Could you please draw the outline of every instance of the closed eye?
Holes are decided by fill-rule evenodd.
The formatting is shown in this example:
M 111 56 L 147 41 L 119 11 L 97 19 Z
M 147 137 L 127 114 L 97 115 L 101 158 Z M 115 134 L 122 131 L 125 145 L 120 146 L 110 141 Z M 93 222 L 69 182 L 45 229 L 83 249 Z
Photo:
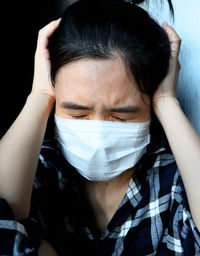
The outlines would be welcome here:
M 87 116 L 88 115 L 81 115 L 79 116 L 71 116 L 76 119 L 81 119 Z M 128 120 L 117 117 L 114 117 L 114 116 L 112 117 L 118 120 L 118 121 L 125 122 Z
M 81 115 L 77 116 L 71 116 L 76 119 L 80 119 L 86 117 L 86 115 Z
M 72 116 L 72 118 L 77 119 L 81 119 L 86 117 L 88 115 L 79 115 L 77 116 Z M 128 120 L 120 118 L 115 116 L 111 117 L 115 119 L 116 119 L 121 122 L 125 122 Z
M 126 122 L 128 120 L 124 119 L 117 117 L 113 117 L 116 119 L 122 122 Z

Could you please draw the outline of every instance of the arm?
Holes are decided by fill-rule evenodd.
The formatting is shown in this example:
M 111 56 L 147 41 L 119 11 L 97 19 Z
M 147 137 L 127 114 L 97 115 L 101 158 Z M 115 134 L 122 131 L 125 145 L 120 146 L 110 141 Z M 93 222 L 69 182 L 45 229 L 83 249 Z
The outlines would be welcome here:
M 43 241 L 40 247 L 38 252 L 38 256 L 48 256 L 46 255 L 51 256 L 58 256 L 58 255 L 54 249 L 47 241 L 43 240 Z
M 153 104 L 154 110 L 165 131 L 168 140 L 184 183 L 192 216 L 199 231 L 200 229 L 200 160 L 200 137 L 188 120 L 183 112 L 177 99 L 176 98 L 176 80 L 178 73 L 178 56 L 180 45 L 180 39 L 171 26 L 162 25 L 168 35 L 169 39 L 170 39 L 172 51 L 170 63 L 170 72 L 159 87 L 153 98 Z
M 39 32 L 37 48 L 35 56 L 35 67 L 32 91 L 27 99 L 24 107 L 16 120 L 5 135 L 0 142 L 0 197 L 6 199 L 13 211 L 17 219 L 23 219 L 27 217 L 29 213 L 31 196 L 35 174 L 36 172 L 41 146 L 46 128 L 48 118 L 53 106 L 55 97 L 54 94 L 54 89 L 51 83 L 50 68 L 50 60 L 47 45 L 48 47 L 48 39 L 58 26 L 59 21 L 53 21 Z

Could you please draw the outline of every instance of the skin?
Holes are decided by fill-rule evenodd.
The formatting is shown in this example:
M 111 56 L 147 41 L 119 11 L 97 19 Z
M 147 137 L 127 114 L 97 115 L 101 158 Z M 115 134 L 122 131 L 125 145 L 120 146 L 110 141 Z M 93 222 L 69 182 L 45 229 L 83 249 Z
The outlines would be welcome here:
M 56 101 L 56 107 L 55 114 L 63 118 L 67 118 L 93 120 L 122 121 L 135 122 L 144 122 L 150 120 L 150 99 L 148 95 L 141 94 L 135 81 L 131 76 L 127 74 L 126 70 L 122 61 L 119 57 L 113 60 L 102 60 L 86 59 L 70 63 L 61 68 L 58 72 L 55 85 Z M 74 108 L 68 104 L 70 103 L 83 106 Z M 119 110 L 124 108 L 123 112 Z M 127 108 L 131 109 L 126 111 Z
M 52 86 L 50 72 L 50 61 L 48 47 L 48 40 L 59 24 L 59 19 L 44 27 L 39 33 L 38 42 L 35 57 L 35 69 L 32 90 L 20 114 L 0 142 L 0 197 L 6 199 L 13 211 L 17 219 L 22 219 L 27 218 L 30 210 L 30 202 L 34 179 L 37 168 L 38 159 L 49 115 L 53 108 L 56 98 L 56 114 L 68 118 L 81 113 L 69 112 L 69 109 L 61 108 L 61 102 L 68 100 L 73 101 L 79 100 L 83 105 L 88 103 L 91 108 L 84 116 L 86 119 L 119 120 L 115 117 L 132 121 L 143 122 L 146 114 L 147 121 L 150 116 L 148 109 L 148 98 L 145 99 L 146 103 L 144 108 L 136 89 L 137 87 L 126 72 L 119 71 L 119 67 L 123 68 L 119 59 L 103 63 L 95 63 L 91 60 L 86 60 L 84 67 L 78 62 L 62 69 L 58 72 L 56 89 Z M 199 184 L 200 178 L 200 138 L 184 114 L 176 97 L 176 85 L 179 66 L 178 61 L 178 57 L 180 46 L 180 39 L 174 29 L 166 24 L 162 24 L 163 28 L 167 34 L 171 43 L 171 50 L 170 71 L 158 88 L 152 100 L 153 108 L 165 131 L 183 181 L 185 187 L 192 216 L 198 230 L 200 230 L 200 188 Z M 109 205 L 108 198 L 112 199 L 118 183 L 109 184 L 105 182 L 98 186 L 94 183 L 84 183 L 83 187 L 84 192 L 88 197 L 92 210 L 96 206 L 104 213 L 100 216 L 96 215 L 96 220 L 102 219 L 107 221 L 96 222 L 98 228 L 103 229 L 125 193 L 131 174 L 131 170 L 123 176 L 120 184 L 121 188 L 113 205 Z M 141 109 L 141 115 L 129 114 L 125 116 L 109 110 L 114 107 L 123 107 L 129 104 L 139 104 Z M 67 82 L 64 71 L 69 72 L 73 71 L 88 82 L 80 83 L 75 76 L 68 77 L 75 87 L 81 89 L 83 94 L 81 96 L 77 90 L 71 88 L 71 93 L 65 94 L 64 86 L 70 86 Z M 48 243 L 44 241 L 41 246 L 39 251 L 39 255 L 49 255 L 53 256 L 58 255 Z M 123 92 L 119 100 L 116 88 L 122 92 L 122 86 L 123 80 L 125 88 L 134 96 L 134 101 L 130 102 L 129 95 Z M 88 97 L 89 89 L 85 94 L 86 88 L 91 88 L 92 83 L 100 93 L 96 95 L 92 90 L 90 96 L 95 97 L 97 102 Z M 115 67 L 117 72 L 112 71 L 108 78 L 106 76 L 101 79 L 97 79 L 100 74 L 104 76 L 111 67 Z M 105 86 L 106 83 L 110 83 L 115 81 L 115 86 L 111 88 Z M 103 204 L 99 201 L 105 197 Z M 58 90 L 64 90 L 62 95 Z M 94 193 L 96 198 L 90 194 Z M 107 101 L 103 99 L 106 97 Z
M 61 68 L 58 72 L 56 77 L 55 86 L 56 103 L 55 114 L 62 118 L 73 119 L 96 120 L 103 120 L 121 122 L 147 122 L 150 118 L 150 100 L 149 95 L 141 94 L 133 77 L 127 72 L 122 60 L 119 58 L 112 60 L 102 60 L 86 59 L 70 63 Z M 135 167 L 134 167 L 114 179 L 104 182 L 99 182 L 89 181 L 83 178 L 83 192 L 94 217 L 94 224 L 99 233 L 103 232 L 113 216 L 125 194 Z M 77 107 L 74 109 L 74 104 Z

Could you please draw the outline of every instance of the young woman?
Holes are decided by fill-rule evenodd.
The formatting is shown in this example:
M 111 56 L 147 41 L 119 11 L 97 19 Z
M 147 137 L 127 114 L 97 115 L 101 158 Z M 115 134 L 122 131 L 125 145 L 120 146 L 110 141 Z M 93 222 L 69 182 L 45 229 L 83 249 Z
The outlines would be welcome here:
M 200 174 L 200 138 L 185 116 L 176 97 L 176 83 L 179 69 L 178 56 L 180 45 L 180 39 L 172 27 L 163 22 L 162 28 L 142 9 L 133 4 L 123 1 L 80 1 L 67 8 L 61 20 L 53 21 L 40 31 L 35 58 L 35 71 L 32 90 L 22 111 L 14 123 L 2 139 L 0 145 L 0 181 L 1 255 L 39 255 L 54 255 L 200 255 L 200 250 L 200 190 L 199 186 Z M 55 103 L 56 132 L 54 141 L 43 141 L 48 119 Z M 171 150 L 164 142 L 156 116 L 165 131 Z

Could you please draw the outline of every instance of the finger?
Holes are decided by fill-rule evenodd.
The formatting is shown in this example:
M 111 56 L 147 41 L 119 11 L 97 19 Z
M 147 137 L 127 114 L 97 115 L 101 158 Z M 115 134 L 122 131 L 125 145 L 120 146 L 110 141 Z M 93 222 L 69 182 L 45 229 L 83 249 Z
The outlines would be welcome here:
M 179 36 L 176 31 L 175 31 L 173 27 L 172 27 L 168 24 L 165 22 L 162 25 L 162 27 L 166 33 L 169 39 L 171 47 L 171 55 L 174 57 L 178 57 L 178 56 L 180 49 L 181 44 L 181 40 Z
M 39 31 L 37 46 L 37 49 L 43 49 L 47 48 L 49 40 L 49 39 L 55 31 L 59 25 L 61 19 L 59 19 L 54 21 L 53 21 L 48 24 Z

